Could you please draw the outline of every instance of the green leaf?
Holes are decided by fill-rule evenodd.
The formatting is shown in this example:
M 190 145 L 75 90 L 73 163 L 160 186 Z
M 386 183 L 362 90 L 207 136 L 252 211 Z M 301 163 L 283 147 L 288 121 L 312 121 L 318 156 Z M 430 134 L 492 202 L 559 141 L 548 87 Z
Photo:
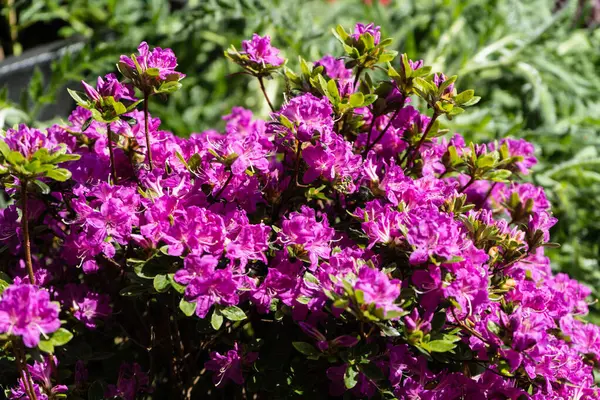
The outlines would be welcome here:
M 79 92 L 77 92 L 68 88 L 67 89 L 67 90 L 70 96 L 81 106 L 87 106 L 87 102 L 80 96 Z
M 119 115 L 124 114 L 128 111 L 124 104 L 120 102 L 114 102 L 112 105 L 116 115 Z
M 370 362 L 366 364 L 360 364 L 359 367 L 360 371 L 370 379 L 373 381 L 379 381 L 384 379 L 384 377 L 383 373 L 380 368 L 371 362 Z
M 243 320 L 247 318 L 243 310 L 236 306 L 230 306 L 221 310 L 221 313 L 228 319 L 232 321 L 239 321 Z
M 81 132 L 85 132 L 89 127 L 91 124 L 93 120 L 93 118 L 88 118 L 84 123 L 81 128 Z
M 358 371 L 351 366 L 348 366 L 344 375 L 344 383 L 347 389 L 351 389 L 356 386 L 357 382 L 357 379 Z
M 179 306 L 180 309 L 186 316 L 191 317 L 194 313 L 196 309 L 197 305 L 197 303 L 193 302 L 195 303 L 188 302 L 182 298 L 180 301 Z
M 343 44 L 345 41 L 349 36 L 349 34 L 345 32 L 345 30 L 342 25 L 337 25 L 335 29 L 332 29 L 332 31 L 335 37 L 339 39 Z
M 327 90 L 329 93 L 329 97 L 334 101 L 331 103 L 335 104 L 339 102 L 340 100 L 340 95 L 338 90 L 336 81 L 332 79 L 327 82 Z
M 504 182 L 512 175 L 511 171 L 502 169 L 500 170 L 492 171 L 486 174 L 485 173 L 484 179 L 487 179 L 496 182 Z
M 71 173 L 69 170 L 62 168 L 57 168 L 47 172 L 45 175 L 47 177 L 60 182 L 63 182 L 67 180 L 71 177 Z
M 309 356 L 320 356 L 320 353 L 315 347 L 308 343 L 304 342 L 293 342 L 292 344 L 295 349 L 304 355 Z
M 304 276 L 303 277 L 304 282 L 308 283 L 313 285 L 320 286 L 320 283 L 318 279 L 314 275 L 309 272 L 305 272 Z
M 474 96 L 474 90 L 470 89 L 462 92 L 454 97 L 454 101 L 459 105 L 461 105 L 472 99 Z
M 211 324 L 214 330 L 219 330 L 222 325 L 224 319 L 223 316 L 216 307 L 215 307 L 211 316 Z
M 176 91 L 182 87 L 182 84 L 177 81 L 170 81 L 162 84 L 159 88 L 154 91 L 157 93 L 172 93 Z
M 363 105 L 364 101 L 364 94 L 360 92 L 356 92 L 358 93 L 354 93 L 350 96 L 349 101 L 350 105 L 355 108 L 360 107 Z
M 62 346 L 66 344 L 73 338 L 73 334 L 71 332 L 64 328 L 60 328 L 55 332 L 53 333 L 50 339 L 51 342 L 53 346 Z
M 173 289 L 179 293 L 182 294 L 185 292 L 185 286 L 182 285 L 174 281 L 174 273 L 168 273 L 167 276 L 170 284 Z
M 3 293 L 6 288 L 10 286 L 10 283 L 3 279 L 0 279 L 0 296 Z
M 481 99 L 481 97 L 479 96 L 473 96 L 471 99 L 462 104 L 462 106 L 471 106 L 477 104 Z
M 397 55 L 397 53 L 395 52 L 386 52 L 381 55 L 378 60 L 379 63 L 383 63 L 393 61 Z
M 11 165 L 15 166 L 24 164 L 26 160 L 25 158 L 20 152 L 16 151 L 10 151 L 6 157 L 6 159 Z
M 6 158 L 11 151 L 8 145 L 4 140 L 0 139 L 0 154 L 1 154 Z M 0 131 L 1 133 L 1 129 Z
M 49 194 L 50 192 L 50 187 L 45 183 L 41 181 L 36 179 L 35 181 L 34 179 L 34 184 L 39 188 L 41 193 L 45 195 Z
M 159 76 L 160 72 L 161 71 L 157 68 L 149 68 L 147 69 L 146 70 L 146 74 L 150 76 L 155 77 Z
M 163 274 L 159 274 L 154 277 L 153 281 L 153 285 L 156 291 L 160 293 L 168 291 L 169 287 L 170 287 L 170 283 L 167 277 L 167 275 Z
M 456 344 L 451 342 L 452 341 L 440 340 L 434 340 L 427 343 L 423 343 L 422 346 L 431 352 L 437 352 L 441 353 L 448 352 L 452 350 L 456 347 Z
M 50 340 L 40 340 L 39 345 L 38 343 L 38 348 L 42 351 L 46 353 L 52 354 L 54 351 L 54 346 L 51 342 Z

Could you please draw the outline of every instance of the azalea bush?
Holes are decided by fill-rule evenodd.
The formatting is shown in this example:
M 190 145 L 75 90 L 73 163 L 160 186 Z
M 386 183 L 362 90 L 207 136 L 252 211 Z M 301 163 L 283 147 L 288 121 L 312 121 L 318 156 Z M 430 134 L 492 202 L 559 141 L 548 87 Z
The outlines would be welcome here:
M 249 110 L 236 106 L 225 117 L 225 132 L 208 130 L 185 139 L 161 128 L 161 120 L 150 115 L 148 104 L 177 91 L 190 78 L 180 71 L 173 51 L 140 44 L 137 53 L 115 59 L 120 75 L 110 74 L 70 91 L 78 106 L 65 123 L 40 130 L 21 125 L 4 131 L 0 143 L 2 184 L 10 205 L 1 211 L 2 262 L 0 308 L 2 383 L 10 399 L 264 398 L 591 399 L 599 397 L 593 374 L 600 360 L 600 328 L 585 321 L 591 290 L 563 274 L 553 275 L 543 249 L 551 246 L 549 230 L 555 222 L 543 189 L 522 180 L 536 163 L 533 145 L 521 139 L 504 139 L 484 144 L 470 143 L 443 127 L 479 101 L 473 90 L 458 90 L 459 81 L 391 49 L 392 39 L 382 37 L 379 26 L 358 24 L 350 32 L 339 26 L 332 32 L 340 43 L 339 52 L 310 62 L 301 58 L 295 71 L 267 36 L 256 35 L 224 54 L 244 78 L 256 82 L 271 115 L 257 120 Z M 264 83 L 275 80 L 285 88 L 281 107 L 270 97 Z

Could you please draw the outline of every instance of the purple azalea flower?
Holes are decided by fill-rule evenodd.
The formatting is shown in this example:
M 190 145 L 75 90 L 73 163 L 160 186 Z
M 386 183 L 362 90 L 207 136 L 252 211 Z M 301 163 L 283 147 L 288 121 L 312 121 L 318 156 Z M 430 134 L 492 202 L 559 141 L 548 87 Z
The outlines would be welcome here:
M 373 22 L 366 25 L 358 22 L 355 26 L 352 36 L 355 40 L 359 40 L 360 36 L 366 33 L 370 34 L 374 39 L 374 44 L 378 45 L 381 39 L 380 26 L 375 26 Z
M 48 335 L 59 329 L 61 324 L 59 318 L 59 313 L 60 309 L 59 305 L 50 301 L 50 295 L 47 291 L 28 284 L 14 284 L 5 289 L 0 300 L 0 333 L 22 337 L 25 346 L 32 348 L 37 346 L 40 340 L 41 335 Z
M 325 72 L 329 78 L 343 81 L 352 79 L 352 69 L 347 69 L 343 60 L 334 57 L 330 55 L 326 55 L 316 62 L 314 66 L 323 66 Z
M 301 250 L 307 253 L 311 263 L 311 267 L 316 267 L 319 258 L 328 259 L 330 254 L 331 249 L 329 243 L 333 239 L 334 231 L 330 226 L 326 218 L 319 222 L 316 218 L 315 210 L 306 206 L 301 206 L 301 212 L 293 212 L 282 222 L 282 229 L 279 235 L 279 239 L 285 246 L 296 245 L 301 246 Z
M 447 77 L 442 73 L 438 74 L 434 74 L 434 78 L 433 80 L 436 86 L 439 87 L 447 80 Z M 451 94 L 454 88 L 454 83 L 452 83 L 444 90 L 444 94 Z
M 108 385 L 105 395 L 108 398 L 119 396 L 124 400 L 135 400 L 140 393 L 152 393 L 152 389 L 150 385 L 150 381 L 148 375 L 144 372 L 139 364 L 135 363 L 132 364 L 122 363 L 119 372 L 118 380 L 116 385 Z
M 538 163 L 534 155 L 535 149 L 533 145 L 524 139 L 519 139 L 505 138 L 496 143 L 495 142 L 488 144 L 488 149 L 493 150 L 505 144 L 508 148 L 510 157 L 518 157 L 522 160 L 515 162 L 519 173 L 525 175 L 529 174 L 531 168 Z
M 96 88 L 92 87 L 84 81 L 80 81 L 84 87 L 85 92 L 89 99 L 96 102 L 105 97 L 113 97 L 116 102 L 122 99 L 129 100 L 135 100 L 133 88 L 129 85 L 123 84 L 119 82 L 115 74 L 111 73 L 106 75 L 104 79 L 98 76 Z
M 193 277 L 187 286 L 185 292 L 185 296 L 186 300 L 197 304 L 196 313 L 200 318 L 205 318 L 213 304 L 230 305 L 234 305 L 239 302 L 239 298 L 237 294 L 237 283 L 234 279 L 232 271 L 229 269 L 215 270 L 211 275 Z
M 34 128 L 30 128 L 23 124 L 20 124 L 17 129 L 10 128 L 4 133 L 4 137 L 0 137 L 8 146 L 10 150 L 20 152 L 25 158 L 29 158 L 40 149 L 44 148 L 52 152 L 59 149 L 58 143 L 52 142 L 48 136 L 39 130 Z
M 174 53 L 171 49 L 164 49 L 157 47 L 150 51 L 147 42 L 142 42 L 138 47 L 139 56 L 135 56 L 137 63 L 140 67 L 142 74 L 148 75 L 148 69 L 157 70 L 157 76 L 160 81 L 171 80 L 180 80 L 186 76 L 174 69 L 177 67 L 177 60 Z M 132 70 L 136 70 L 136 66 L 133 60 L 129 57 L 122 55 L 120 58 L 120 62 L 127 66 Z
M 276 66 L 283 65 L 284 59 L 278 56 L 280 50 L 271 46 L 271 38 L 267 35 L 262 37 L 255 33 L 253 35 L 251 40 L 246 40 L 242 41 L 243 54 L 245 54 L 249 57 L 251 61 L 261 64 Z
M 64 305 L 69 307 L 74 317 L 85 324 L 85 326 L 94 330 L 97 326 L 98 321 L 106 319 L 111 315 L 112 311 L 110 304 L 110 296 L 106 294 L 102 294 L 90 291 L 86 285 L 79 285 L 70 283 L 66 285 L 61 294 L 60 298 Z
M 258 354 L 251 352 L 242 355 L 239 347 L 236 341 L 233 348 L 223 355 L 217 352 L 213 352 L 210 354 L 211 360 L 205 363 L 205 368 L 210 371 L 214 371 L 213 380 L 215 386 L 220 387 L 228 380 L 230 380 L 239 385 L 243 385 L 244 381 L 242 370 L 242 366 L 245 364 L 251 364 L 258 358 Z
M 395 305 L 396 300 L 400 294 L 400 289 L 401 281 L 397 279 L 389 279 L 386 274 L 376 269 L 364 266 L 359 270 L 356 283 L 354 285 L 355 290 L 362 290 L 365 304 L 374 304 L 378 309 L 382 309 L 385 315 L 391 311 L 401 311 L 401 308 Z
M 279 114 L 285 117 L 294 124 L 298 140 L 303 141 L 310 141 L 314 134 L 327 135 L 332 132 L 334 123 L 332 115 L 333 111 L 331 106 L 327 98 L 320 99 L 309 93 L 293 98 L 282 107 Z

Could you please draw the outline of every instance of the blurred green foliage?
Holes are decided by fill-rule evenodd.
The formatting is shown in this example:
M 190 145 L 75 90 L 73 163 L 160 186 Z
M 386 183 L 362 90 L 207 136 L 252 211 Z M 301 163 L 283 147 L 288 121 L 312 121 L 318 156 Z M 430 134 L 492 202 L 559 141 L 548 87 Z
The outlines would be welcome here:
M 521 0 L 415 0 L 397 1 L 385 6 L 375 1 L 369 6 L 358 0 L 197 0 L 181 1 L 151 0 L 34 0 L 21 7 L 19 22 L 23 27 L 42 21 L 59 19 L 64 22 L 59 34 L 65 37 L 76 36 L 86 38 L 85 49 L 54 62 L 52 80 L 42 85 L 40 74 L 35 75 L 21 107 L 10 103 L 0 94 L 0 120 L 34 122 L 41 104 L 52 103 L 66 82 L 87 79 L 112 71 L 120 54 L 131 54 L 140 41 L 173 49 L 179 60 L 179 70 L 187 74 L 182 90 L 170 97 L 167 103 L 152 102 L 151 112 L 163 119 L 162 127 L 182 135 L 222 126 L 221 117 L 237 104 L 251 109 L 265 117 L 269 111 L 256 82 L 234 73 L 239 70 L 222 55 L 230 43 L 237 46 L 254 32 L 271 35 L 275 46 L 287 49 L 288 67 L 296 70 L 298 54 L 313 60 L 333 51 L 335 44 L 326 32 L 339 23 L 349 28 L 356 22 L 376 22 L 387 36 L 393 37 L 395 48 L 415 59 L 422 58 L 436 70 L 459 75 L 458 87 L 474 89 L 483 99 L 475 110 L 455 118 L 450 128 L 474 140 L 491 140 L 505 136 L 524 137 L 537 145 L 539 162 L 534 182 L 545 187 L 559 222 L 553 231 L 552 241 L 562 243 L 562 247 L 549 251 L 554 267 L 588 283 L 600 297 L 600 54 L 600 30 L 595 19 L 599 13 L 593 1 Z M 272 98 L 284 79 L 266 82 Z

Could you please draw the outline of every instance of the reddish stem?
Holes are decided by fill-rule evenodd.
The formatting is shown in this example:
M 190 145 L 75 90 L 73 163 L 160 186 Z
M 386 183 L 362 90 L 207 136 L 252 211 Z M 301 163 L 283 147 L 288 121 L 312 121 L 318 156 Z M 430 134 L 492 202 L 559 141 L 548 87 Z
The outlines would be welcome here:
M 21 193 L 22 213 L 21 222 L 24 241 L 26 267 L 31 284 L 35 286 L 35 278 L 33 270 L 31 252 L 28 218 L 28 203 L 27 199 L 28 195 L 27 186 L 27 180 L 23 178 L 21 180 Z
M 266 92 L 266 91 L 262 77 L 257 77 L 258 80 L 260 85 L 261 90 L 272 112 L 276 112 L 275 111 L 274 107 L 269 98 Z
M 113 182 L 116 185 L 118 182 L 116 167 L 116 165 L 114 159 L 113 145 L 111 135 L 111 128 L 110 123 L 107 123 L 107 135 L 109 152 L 111 168 L 111 171 Z
M 148 102 L 149 96 L 148 94 L 144 94 L 143 108 L 144 112 L 144 119 L 145 133 L 147 152 L 148 164 L 151 172 L 153 170 L 153 166 L 152 153 L 150 139 L 148 124 Z

